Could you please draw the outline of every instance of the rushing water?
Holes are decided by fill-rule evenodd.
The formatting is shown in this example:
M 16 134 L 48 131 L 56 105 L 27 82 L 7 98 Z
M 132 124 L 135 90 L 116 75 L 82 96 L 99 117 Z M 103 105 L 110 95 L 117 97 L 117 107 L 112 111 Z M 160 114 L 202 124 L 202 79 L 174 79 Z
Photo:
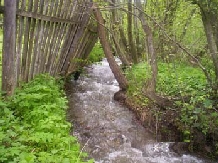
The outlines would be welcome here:
M 176 153 L 169 148 L 172 143 L 155 142 L 154 136 L 151 135 L 136 119 L 133 113 L 128 109 L 113 100 L 113 94 L 119 90 L 118 84 L 113 75 L 106 60 L 104 60 L 98 64 L 93 65 L 87 69 L 87 74 L 80 77 L 78 81 L 71 81 L 68 85 L 67 92 L 70 102 L 69 119 L 74 125 L 74 129 L 73 134 L 78 137 L 79 140 L 82 145 L 83 151 L 87 152 L 89 156 L 95 159 L 97 163 L 204 163 L 208 163 L 208 161 L 204 161 L 194 156 L 187 154 Z

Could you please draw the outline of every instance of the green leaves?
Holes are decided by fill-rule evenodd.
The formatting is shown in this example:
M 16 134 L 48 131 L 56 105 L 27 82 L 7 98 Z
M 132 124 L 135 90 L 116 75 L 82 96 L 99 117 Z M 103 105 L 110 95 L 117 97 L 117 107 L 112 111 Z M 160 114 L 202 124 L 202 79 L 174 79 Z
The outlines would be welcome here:
M 78 163 L 83 162 L 84 154 L 80 155 L 80 147 L 75 137 L 69 135 L 71 126 L 66 120 L 65 112 L 67 107 L 67 101 L 62 90 L 60 90 L 61 85 L 58 85 L 54 78 L 47 75 L 40 75 L 29 83 L 23 85 L 21 89 L 16 90 L 16 94 L 7 102 L 0 101 L 1 110 L 0 111 L 1 118 L 0 123 L 0 141 L 2 142 L 2 146 L 0 146 L 0 162 L 9 162 L 32 163 L 36 162 L 53 163 L 60 163 L 65 162 L 74 163 L 78 159 Z
M 190 141 L 192 134 L 193 128 L 203 132 L 205 134 L 212 133 L 218 130 L 218 123 L 217 98 L 214 97 L 211 88 L 208 87 L 206 79 L 203 73 L 199 68 L 193 67 L 183 63 L 158 63 L 159 70 L 157 82 L 157 93 L 166 96 L 179 99 L 175 103 L 176 107 L 176 111 L 179 115 L 178 121 L 180 129 L 184 132 L 190 132 L 189 136 L 185 136 L 185 141 Z M 146 63 L 142 63 L 133 66 L 131 70 L 127 70 L 126 74 L 130 82 L 130 86 L 128 91 L 130 96 L 134 98 L 136 96 L 135 101 L 139 100 L 140 105 L 144 104 L 145 98 L 142 98 L 141 89 L 146 82 L 148 76 Z
M 91 52 L 88 58 L 88 60 L 90 63 L 99 62 L 104 57 L 104 53 L 102 48 L 100 44 L 101 43 L 96 43 Z

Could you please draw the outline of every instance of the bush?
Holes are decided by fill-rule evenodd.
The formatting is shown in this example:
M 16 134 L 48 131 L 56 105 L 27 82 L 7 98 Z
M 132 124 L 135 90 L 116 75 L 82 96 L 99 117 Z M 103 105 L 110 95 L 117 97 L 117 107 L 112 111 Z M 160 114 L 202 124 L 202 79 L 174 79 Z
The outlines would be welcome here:
M 101 61 L 104 57 L 104 53 L 100 43 L 97 42 L 93 48 L 88 58 L 88 61 L 92 63 Z
M 188 132 L 191 134 L 193 128 L 197 129 L 205 134 L 212 133 L 218 130 L 218 114 L 217 109 L 218 107 L 216 99 L 213 95 L 212 91 L 210 87 L 208 87 L 206 79 L 202 71 L 198 68 L 194 67 L 181 63 L 182 64 L 172 63 L 158 63 L 157 93 L 161 95 L 169 96 L 175 98 L 180 99 L 176 101 L 176 105 L 176 110 L 179 114 L 179 126 L 184 133 Z M 130 84 L 128 92 L 131 97 L 136 97 L 135 101 L 142 105 L 146 105 L 148 99 L 144 97 L 141 91 L 144 85 L 146 87 L 146 81 L 149 75 L 149 68 L 146 63 L 140 63 L 133 66 L 132 69 L 127 70 L 126 74 Z
M 0 162 L 12 162 L 29 163 L 34 162 L 57 163 L 65 163 L 86 162 L 83 161 L 87 154 L 80 152 L 80 147 L 75 137 L 69 135 L 71 126 L 71 124 L 66 121 L 66 117 L 67 101 L 55 79 L 47 75 L 40 75 L 30 82 L 23 85 L 21 89 L 17 89 L 15 95 L 11 97 L 9 101 L 0 102 L 0 108 L 1 106 L 0 114 L 1 116 L 0 125 L 3 126 L 0 130 L 0 138 L 2 145 L 0 148 Z M 93 160 L 89 160 L 88 162 L 93 162 Z
M 148 99 L 143 95 L 142 90 L 143 87 L 146 83 L 146 81 L 150 74 L 149 73 L 149 67 L 146 63 L 142 62 L 143 63 L 136 64 L 132 66 L 132 67 L 125 70 L 125 73 L 129 83 L 128 92 L 127 91 L 128 96 L 131 96 L 137 104 L 142 105 L 147 105 L 148 103 Z

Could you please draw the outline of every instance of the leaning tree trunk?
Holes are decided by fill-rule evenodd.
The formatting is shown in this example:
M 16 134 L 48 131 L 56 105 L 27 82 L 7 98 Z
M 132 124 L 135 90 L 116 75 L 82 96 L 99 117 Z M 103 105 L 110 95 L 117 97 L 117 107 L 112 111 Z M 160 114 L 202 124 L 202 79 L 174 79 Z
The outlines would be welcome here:
M 112 53 L 109 43 L 107 39 L 106 33 L 104 25 L 104 20 L 102 16 L 100 11 L 94 3 L 93 8 L 93 12 L 98 24 L 98 33 L 101 45 L 102 45 L 104 52 L 110 67 L 117 81 L 118 82 L 121 89 L 121 90 L 125 91 L 127 89 L 128 85 L 128 83 L 120 68 L 117 64 Z
M 143 29 L 146 35 L 148 47 L 149 61 L 151 68 L 151 76 L 148 80 L 146 86 L 147 87 L 142 89 L 144 90 L 142 90 L 146 97 L 153 101 L 157 104 L 162 107 L 172 106 L 173 102 L 156 94 L 156 83 L 158 71 L 157 60 L 156 54 L 154 46 L 152 30 L 151 29 L 147 23 L 145 17 L 145 15 L 143 11 L 142 4 L 140 0 L 135 0 L 137 9 L 138 7 L 139 13 L 139 18 L 141 22 L 142 26 Z
M 119 56 L 120 59 L 123 65 L 128 66 L 130 66 L 130 64 L 127 58 L 127 55 L 123 47 L 124 47 L 122 43 L 123 42 L 119 42 L 120 38 L 119 40 L 119 29 L 118 29 L 120 25 L 119 23 L 118 16 L 118 10 L 114 9 L 112 11 L 112 15 L 111 20 L 112 24 L 111 31 L 112 39 L 114 43 L 115 47 L 116 55 Z M 112 0 L 113 4 L 109 4 L 113 7 L 115 7 L 116 1 L 117 0 Z

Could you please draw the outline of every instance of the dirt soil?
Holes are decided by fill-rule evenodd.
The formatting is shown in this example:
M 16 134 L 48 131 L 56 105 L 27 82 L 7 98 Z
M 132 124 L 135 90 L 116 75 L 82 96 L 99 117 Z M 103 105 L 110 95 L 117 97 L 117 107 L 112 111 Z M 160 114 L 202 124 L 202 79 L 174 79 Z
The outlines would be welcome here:
M 165 110 L 160 108 L 154 104 L 152 104 L 148 106 L 143 106 L 136 103 L 134 99 L 129 97 L 122 92 L 118 92 L 116 93 L 115 94 L 114 99 L 126 106 L 135 113 L 137 117 L 139 122 L 145 127 L 149 129 L 156 137 L 157 141 L 164 142 L 179 142 L 178 146 L 172 148 L 175 148 L 175 150 L 184 150 L 195 153 L 195 154 L 200 155 L 203 157 L 208 158 L 215 160 L 218 160 L 218 155 L 215 151 L 217 150 L 215 146 L 215 142 L 218 142 L 218 141 L 214 140 L 214 137 L 218 138 L 218 135 L 215 135 L 211 136 L 211 134 L 205 135 L 200 131 L 195 130 L 193 135 L 195 136 L 191 137 L 192 141 L 188 143 L 184 143 L 184 141 L 187 137 L 187 135 L 184 135 L 182 131 L 182 124 L 178 121 L 179 117 L 179 113 L 176 108 L 170 109 L 165 109 Z

